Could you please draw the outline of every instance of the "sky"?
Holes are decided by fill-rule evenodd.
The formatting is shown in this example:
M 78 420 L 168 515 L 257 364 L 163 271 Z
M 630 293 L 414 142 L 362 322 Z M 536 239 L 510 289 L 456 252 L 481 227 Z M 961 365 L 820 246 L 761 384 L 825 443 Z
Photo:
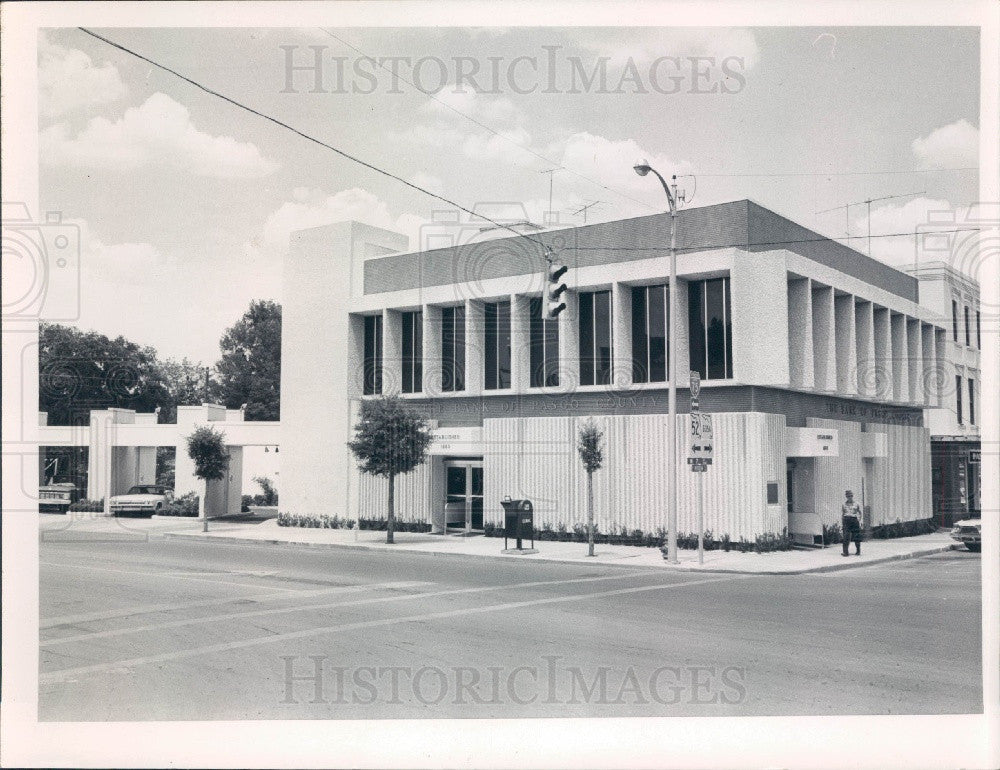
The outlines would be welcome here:
M 747 197 L 808 227 L 867 251 L 868 208 L 861 200 L 915 194 L 871 203 L 872 255 L 895 265 L 912 265 L 916 255 L 914 231 L 942 212 L 956 212 L 959 223 L 978 193 L 979 99 L 978 31 L 973 28 L 369 28 L 331 29 L 117 29 L 95 31 L 208 87 L 400 178 L 469 208 L 500 203 L 540 224 L 551 207 L 561 224 L 582 224 L 585 204 L 588 224 L 664 211 L 664 193 L 651 177 L 639 178 L 631 168 L 641 158 L 665 175 L 676 174 L 691 207 Z M 162 356 L 213 364 L 219 357 L 218 340 L 256 298 L 281 301 L 281 273 L 290 231 L 350 219 L 404 232 L 419 249 L 423 225 L 449 206 L 212 95 L 76 29 L 50 29 L 39 37 L 40 198 L 43 211 L 57 211 L 81 228 L 81 315 L 75 325 L 155 347 Z

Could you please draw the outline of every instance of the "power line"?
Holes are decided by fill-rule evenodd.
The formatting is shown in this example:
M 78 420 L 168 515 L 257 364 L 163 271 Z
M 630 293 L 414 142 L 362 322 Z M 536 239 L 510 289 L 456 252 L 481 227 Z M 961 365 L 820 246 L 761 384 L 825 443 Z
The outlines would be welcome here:
M 432 192 L 321 140 L 303 132 L 280 120 L 237 101 L 137 52 L 83 27 L 78 27 L 79 30 L 115 48 L 131 55 L 179 78 L 208 94 L 215 96 L 239 108 L 284 128 L 311 142 L 330 150 L 355 163 L 401 183 L 417 191 L 434 198 L 493 225 L 542 246 L 542 244 L 509 226 L 493 220 L 441 195 Z
M 596 180 L 570 168 L 564 167 L 547 157 L 499 132 L 475 118 L 463 112 L 447 102 L 431 94 L 426 94 L 432 99 L 458 115 L 466 119 L 504 141 L 532 155 L 550 165 L 554 165 L 580 178 L 614 194 L 652 210 L 657 210 L 655 206 L 614 189 Z M 378 58 L 371 56 L 347 41 L 325 28 L 319 27 L 321 31 L 373 62 L 381 68 L 389 72 L 393 77 L 406 83 L 418 91 L 425 93 L 412 82 L 403 77 L 397 72 L 380 62 Z

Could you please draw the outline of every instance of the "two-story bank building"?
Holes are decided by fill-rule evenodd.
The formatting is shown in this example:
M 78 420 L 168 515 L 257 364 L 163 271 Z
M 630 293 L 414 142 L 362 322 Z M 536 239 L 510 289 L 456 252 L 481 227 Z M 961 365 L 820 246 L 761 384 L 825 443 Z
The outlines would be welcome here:
M 788 530 L 808 540 L 825 523 L 838 523 L 844 490 L 853 490 L 871 525 L 931 517 L 931 453 L 923 410 L 938 406 L 939 355 L 947 331 L 938 316 L 919 304 L 917 279 L 794 223 L 748 200 L 679 211 L 677 219 L 678 296 L 668 295 L 670 216 L 666 214 L 498 238 L 469 223 L 442 227 L 421 252 L 407 253 L 406 237 L 350 221 L 293 233 L 285 269 L 282 392 L 282 510 L 381 519 L 385 510 L 386 481 L 359 474 L 347 447 L 361 400 L 395 392 L 432 421 L 436 436 L 427 463 L 396 481 L 398 517 L 429 521 L 437 532 L 473 531 L 502 522 L 502 498 L 532 499 L 536 524 L 571 529 L 586 522 L 585 474 L 575 447 L 580 422 L 592 417 L 605 431 L 604 466 L 593 476 L 599 529 L 655 532 L 667 526 L 667 380 L 669 356 L 678 355 L 677 477 L 680 532 L 696 531 L 696 474 L 689 471 L 689 371 L 700 373 L 700 410 L 713 414 L 714 458 L 704 477 L 705 526 L 717 537 L 746 538 Z M 566 310 L 553 321 L 544 318 L 545 251 L 567 266 Z M 670 302 L 678 308 L 677 351 L 667 349 Z

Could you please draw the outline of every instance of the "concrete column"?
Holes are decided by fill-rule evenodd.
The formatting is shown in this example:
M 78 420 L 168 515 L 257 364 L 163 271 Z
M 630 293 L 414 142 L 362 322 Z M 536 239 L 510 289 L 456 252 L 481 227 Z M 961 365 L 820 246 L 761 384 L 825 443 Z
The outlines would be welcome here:
M 936 403 L 935 393 L 938 388 L 938 384 L 940 380 L 940 374 L 937 369 L 937 364 L 935 352 L 935 327 L 929 324 L 921 324 L 922 368 L 920 392 L 920 401 L 926 406 L 930 406 Z
M 685 387 L 689 379 L 690 366 L 689 325 L 688 315 L 689 305 L 689 282 L 678 278 L 677 285 L 677 296 L 668 300 L 672 303 L 676 302 L 678 327 L 675 340 L 677 349 L 678 363 L 677 370 L 679 381 L 676 387 L 681 388 Z M 668 327 L 670 322 L 670 309 L 668 304 Z M 734 377 L 738 375 L 734 368 Z M 668 378 L 669 376 L 669 359 L 668 361 Z M 674 354 L 671 350 L 670 355 Z
M 832 287 L 814 285 L 812 289 L 812 337 L 815 372 L 815 388 L 824 391 L 835 391 L 837 386 L 836 375 L 836 360 L 834 318 L 834 296 Z
M 466 393 L 473 395 L 478 395 L 482 393 L 485 381 L 485 365 L 484 360 L 485 338 L 485 307 L 482 301 L 467 298 L 465 305 L 465 383 Z
M 922 366 L 921 368 L 922 349 L 921 324 L 918 319 L 907 317 L 906 320 L 908 352 L 907 356 L 908 366 L 908 393 L 907 402 L 918 403 L 922 402 L 921 384 Z
M 892 399 L 899 402 L 907 401 L 909 396 L 908 369 L 908 348 L 906 318 L 902 314 L 890 313 L 890 328 L 892 343 L 892 372 L 893 392 Z
M 790 371 L 789 337 L 791 330 L 789 312 L 787 268 L 783 257 L 779 254 L 760 253 L 752 255 L 738 255 L 734 260 L 730 276 L 730 303 L 729 314 L 732 331 L 733 378 L 741 383 L 785 386 L 789 385 Z M 686 372 L 689 367 L 685 356 L 681 370 Z M 681 319 L 687 324 L 686 307 Z M 801 334 L 801 328 L 797 328 L 794 333 Z M 686 290 L 683 299 L 688 299 Z
M 351 315 L 347 317 L 346 350 L 348 364 L 347 373 L 346 392 L 349 397 L 359 397 L 363 394 L 364 382 L 364 317 L 359 315 Z
M 871 302 L 856 297 L 854 310 L 855 316 L 856 356 L 855 376 L 857 392 L 864 397 L 873 397 L 876 392 L 876 369 L 873 313 L 873 307 Z
M 946 366 L 946 353 L 948 341 L 947 332 L 942 329 L 935 328 L 934 333 L 935 366 L 943 373 L 941 378 L 943 386 L 936 389 L 936 398 L 931 401 L 936 406 L 941 408 L 944 404 L 944 393 L 950 392 L 952 387 L 952 376 L 951 367 Z
M 530 378 L 530 297 L 523 295 L 511 295 L 511 351 L 512 357 L 511 366 L 512 390 L 517 393 L 529 391 Z
M 892 369 L 893 349 L 892 338 L 890 332 L 890 311 L 886 308 L 875 306 L 873 310 L 873 319 L 875 354 L 875 373 L 874 377 L 875 387 L 875 398 L 879 400 L 892 400 L 893 388 L 893 373 Z
M 835 297 L 835 336 L 836 358 L 836 384 L 838 392 L 852 395 L 857 394 L 857 357 L 856 320 L 854 306 L 855 299 L 853 295 L 847 294 Z
M 382 394 L 399 394 L 402 389 L 402 316 L 399 311 L 386 309 L 383 313 L 383 381 Z
M 137 447 L 137 483 L 142 484 L 156 484 L 156 460 L 157 448 L 150 446 Z
M 616 282 L 612 285 L 611 305 L 612 309 L 612 319 L 613 381 L 616 388 L 628 388 L 632 383 L 632 343 L 631 336 L 632 308 L 631 297 L 632 287 L 628 284 Z
M 429 396 L 439 396 L 442 392 L 442 317 L 441 308 L 433 305 L 424 305 L 423 310 L 423 392 Z
M 787 334 L 789 353 L 789 375 L 792 388 L 811 388 L 815 385 L 813 353 L 812 304 L 811 280 L 807 278 L 788 280 L 788 327 Z
M 579 329 L 580 314 L 579 305 L 579 293 L 575 290 L 568 290 L 561 295 L 567 306 L 558 317 L 559 347 L 558 361 L 559 383 L 560 389 L 570 393 L 580 384 Z

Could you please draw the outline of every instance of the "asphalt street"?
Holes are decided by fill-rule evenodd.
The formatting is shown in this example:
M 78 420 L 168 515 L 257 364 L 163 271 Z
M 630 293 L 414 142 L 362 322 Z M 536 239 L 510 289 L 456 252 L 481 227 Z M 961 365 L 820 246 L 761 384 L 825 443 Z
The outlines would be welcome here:
M 43 531 L 40 547 L 40 720 L 133 720 L 558 717 L 563 716 L 687 716 L 974 713 L 981 710 L 980 556 L 962 551 L 838 572 L 790 576 L 698 575 L 538 562 L 169 539 L 154 533 Z

